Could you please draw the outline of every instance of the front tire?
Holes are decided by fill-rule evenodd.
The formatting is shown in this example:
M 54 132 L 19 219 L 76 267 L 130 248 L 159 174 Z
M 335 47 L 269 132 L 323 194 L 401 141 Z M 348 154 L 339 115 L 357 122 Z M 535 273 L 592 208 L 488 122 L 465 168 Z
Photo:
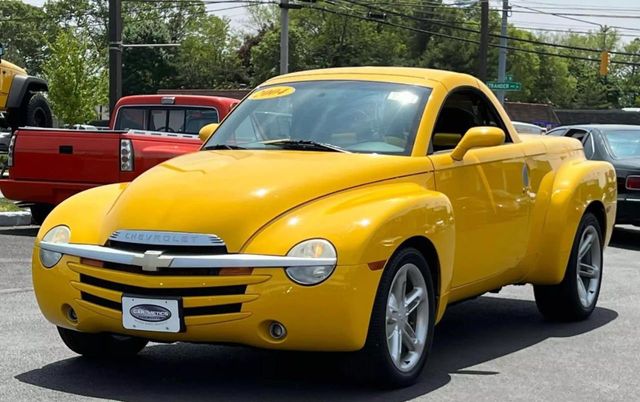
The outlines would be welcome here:
M 543 286 L 534 286 L 534 291 L 536 303 L 539 310 L 545 318 L 553 320 L 568 321 L 575 321 L 587 319 L 595 308 L 599 295 L 602 277 L 603 261 L 603 244 L 602 229 L 598 220 L 592 213 L 586 213 L 581 221 L 576 234 L 563 281 L 559 285 Z
M 61 338 L 67 347 L 76 353 L 86 357 L 97 358 L 124 358 L 134 356 L 144 348 L 149 341 L 145 339 L 125 336 L 121 336 L 104 333 L 84 333 L 60 327 L 58 327 L 58 331 Z
M 403 387 L 415 383 L 426 363 L 432 345 L 435 320 L 435 294 L 428 263 L 420 252 L 413 248 L 406 248 L 399 251 L 389 262 L 381 279 L 374 303 L 366 345 L 361 353 L 363 360 L 362 367 L 374 381 L 393 387 Z

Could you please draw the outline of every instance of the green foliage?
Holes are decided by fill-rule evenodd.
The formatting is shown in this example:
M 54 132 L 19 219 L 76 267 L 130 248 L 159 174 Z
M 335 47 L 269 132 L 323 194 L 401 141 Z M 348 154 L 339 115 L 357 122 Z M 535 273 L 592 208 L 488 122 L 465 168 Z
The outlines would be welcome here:
M 2 0 L 0 3 L 0 43 L 5 44 L 6 52 L 4 58 L 19 66 L 24 67 L 32 74 L 37 75 L 41 74 L 41 67 L 44 57 L 43 51 L 45 39 L 45 35 L 40 27 L 46 17 L 41 9 L 27 4 L 19 0 Z
M 95 107 L 107 102 L 107 79 L 106 72 L 98 58 L 98 56 L 89 44 L 87 40 L 74 33 L 72 29 L 61 29 L 54 42 L 49 45 L 50 55 L 43 65 L 43 69 L 45 76 L 49 82 L 49 99 L 52 104 L 53 111 L 57 118 L 68 124 L 83 123 L 96 117 Z
M 242 76 L 241 63 L 236 50 L 240 45 L 239 41 L 231 32 L 228 21 L 217 17 L 204 15 L 189 26 L 177 54 L 175 64 L 177 72 L 177 86 L 187 88 L 199 88 L 234 87 L 237 82 L 243 82 L 246 78 Z

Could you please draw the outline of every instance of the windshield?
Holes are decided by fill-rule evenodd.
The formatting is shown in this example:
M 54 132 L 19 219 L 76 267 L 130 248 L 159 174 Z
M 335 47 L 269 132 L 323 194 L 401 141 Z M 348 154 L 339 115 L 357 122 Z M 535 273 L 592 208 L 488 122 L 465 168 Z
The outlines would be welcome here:
M 407 155 L 411 153 L 418 125 L 427 99 L 431 91 L 429 88 L 398 84 L 363 81 L 313 81 L 258 88 L 234 110 L 205 145 L 205 149 L 295 149 L 319 151 L 330 151 L 332 147 L 350 152 Z M 325 146 L 308 147 L 310 142 Z M 297 146 L 303 144 L 307 147 Z
M 608 131 L 604 132 L 607 141 L 613 157 L 619 159 L 640 157 L 640 130 L 620 130 L 616 131 Z

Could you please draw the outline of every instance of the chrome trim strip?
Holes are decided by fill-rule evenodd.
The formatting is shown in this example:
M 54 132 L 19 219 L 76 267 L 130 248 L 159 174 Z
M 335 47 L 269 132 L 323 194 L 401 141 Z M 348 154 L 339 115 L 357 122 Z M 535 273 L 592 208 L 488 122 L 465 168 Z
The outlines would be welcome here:
M 226 246 L 225 242 L 218 236 L 211 234 L 203 234 L 182 232 L 160 231 L 130 230 L 117 230 L 110 235 L 109 239 L 111 240 L 128 243 L 147 245 L 178 246 L 194 246 L 198 247 L 217 246 Z
M 41 241 L 39 246 L 45 250 L 80 257 L 102 261 L 128 265 L 144 266 L 145 270 L 154 271 L 159 267 L 180 268 L 235 268 L 246 267 L 255 268 L 278 267 L 336 265 L 337 258 L 311 258 L 250 254 L 193 255 L 167 255 L 152 251 L 144 253 L 131 252 L 93 245 L 79 244 L 59 244 Z

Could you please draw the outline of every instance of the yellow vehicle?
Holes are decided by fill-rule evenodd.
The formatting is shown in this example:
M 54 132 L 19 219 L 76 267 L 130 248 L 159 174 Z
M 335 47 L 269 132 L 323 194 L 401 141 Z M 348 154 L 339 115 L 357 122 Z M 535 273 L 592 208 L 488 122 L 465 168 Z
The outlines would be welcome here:
M 201 151 L 166 161 L 130 182 L 91 189 L 62 202 L 49 216 L 38 233 L 33 254 L 33 284 L 42 313 L 57 327 L 64 342 L 77 353 L 94 357 L 137 354 L 149 340 L 246 344 L 263 348 L 318 351 L 361 351 L 362 367 L 390 384 L 404 386 L 416 380 L 428 357 L 435 327 L 449 305 L 510 284 L 533 283 L 537 305 L 545 317 L 563 320 L 587 319 L 597 303 L 603 266 L 602 253 L 610 238 L 616 210 L 616 176 L 611 164 L 586 160 L 579 140 L 518 135 L 491 90 L 472 76 L 430 69 L 361 67 L 300 72 L 273 78 L 257 88 L 218 126 L 206 127 L 200 132 L 205 141 Z
M 48 103 L 42 92 L 48 91 L 48 86 L 47 82 L 39 78 L 29 76 L 25 70 L 7 61 L 2 59 L 5 51 L 4 45 L 0 44 L 0 112 L 4 113 L 7 126 L 14 130 L 21 126 L 52 127 L 52 114 Z

